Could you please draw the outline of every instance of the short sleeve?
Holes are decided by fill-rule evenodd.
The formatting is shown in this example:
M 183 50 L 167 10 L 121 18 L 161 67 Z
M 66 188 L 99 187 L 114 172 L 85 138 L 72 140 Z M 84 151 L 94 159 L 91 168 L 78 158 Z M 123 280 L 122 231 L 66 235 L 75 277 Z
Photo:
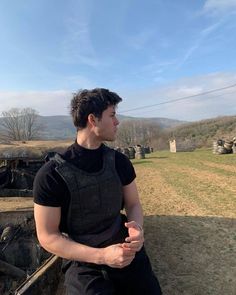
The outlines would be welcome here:
M 121 181 L 122 185 L 124 185 L 124 186 L 129 184 L 136 178 L 136 174 L 133 166 L 131 162 L 126 155 L 123 154 L 117 151 L 114 152 L 116 152 L 115 157 L 115 165 L 116 169 Z
M 35 177 L 34 181 L 33 190 L 34 202 L 37 204 L 47 206 L 57 207 L 61 207 L 63 198 L 67 190 L 67 188 L 64 182 L 60 176 L 55 170 L 55 165 L 53 161 L 49 161 L 40 168 Z

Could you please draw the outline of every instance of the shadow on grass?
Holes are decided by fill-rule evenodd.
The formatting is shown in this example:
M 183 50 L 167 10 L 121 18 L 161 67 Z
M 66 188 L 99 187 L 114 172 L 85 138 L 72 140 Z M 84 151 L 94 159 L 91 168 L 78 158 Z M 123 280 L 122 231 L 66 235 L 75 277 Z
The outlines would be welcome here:
M 149 255 L 154 271 L 157 275 L 163 291 L 163 295 L 235 295 L 236 285 L 235 279 L 236 275 L 236 219 L 231 218 L 186 216 L 161 216 L 152 215 L 144 217 L 145 241 L 146 249 Z M 6 225 L 10 221 L 14 224 L 18 224 L 22 219 L 28 217 L 32 218 L 32 212 L 25 213 L 27 212 L 0 213 L 0 225 Z M 51 277 L 51 283 L 44 283 L 43 287 L 37 285 L 37 290 L 40 292 L 32 291 L 23 294 L 39 294 L 44 286 L 48 286 L 53 282 Z M 54 269 L 54 274 L 59 273 L 59 269 Z M 55 292 L 47 293 L 45 290 L 44 294 L 55 294 Z M 0 288 L 3 281 L 0 280 Z M 22 253 L 19 251 L 14 253 Z
M 136 161 L 132 163 L 133 165 L 144 164 L 148 164 L 153 163 L 153 161 L 143 160 L 139 160 L 141 161 L 136 160 Z
M 149 157 L 148 155 L 147 159 L 166 159 L 170 157 L 162 156 L 157 156 L 153 157 L 155 156 L 151 156 Z
M 157 275 L 163 290 L 163 295 L 219 295 L 223 294 L 232 295 L 236 295 L 236 219 L 229 218 L 207 217 L 175 216 L 145 216 L 144 220 L 145 234 L 145 243 L 154 271 Z

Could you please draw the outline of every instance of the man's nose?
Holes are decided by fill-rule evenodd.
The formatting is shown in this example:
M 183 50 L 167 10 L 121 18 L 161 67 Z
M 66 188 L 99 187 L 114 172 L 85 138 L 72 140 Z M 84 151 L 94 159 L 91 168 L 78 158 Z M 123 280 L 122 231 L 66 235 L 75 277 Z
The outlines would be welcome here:
M 115 125 L 119 125 L 119 123 L 120 123 L 118 119 L 116 117 Z

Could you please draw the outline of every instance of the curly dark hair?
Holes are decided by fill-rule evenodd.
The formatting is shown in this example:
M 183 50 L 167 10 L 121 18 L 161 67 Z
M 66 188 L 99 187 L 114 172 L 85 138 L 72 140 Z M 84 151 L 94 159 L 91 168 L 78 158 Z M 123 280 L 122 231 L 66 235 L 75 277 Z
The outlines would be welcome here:
M 73 97 L 71 101 L 71 107 L 70 112 L 75 126 L 77 130 L 85 128 L 87 124 L 88 114 L 92 114 L 100 119 L 104 110 L 106 110 L 108 106 L 115 106 L 122 101 L 122 98 L 118 96 L 115 92 L 112 92 L 107 89 L 101 88 L 97 88 L 90 90 L 84 89 L 77 92 L 73 94 Z

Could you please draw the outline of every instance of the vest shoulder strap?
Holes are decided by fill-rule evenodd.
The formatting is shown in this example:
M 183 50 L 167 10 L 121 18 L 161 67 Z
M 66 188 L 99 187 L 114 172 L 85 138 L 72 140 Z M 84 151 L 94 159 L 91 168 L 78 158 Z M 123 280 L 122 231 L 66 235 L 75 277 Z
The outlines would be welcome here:
M 57 167 L 67 162 L 61 157 L 63 156 L 59 155 L 61 154 L 55 153 L 53 157 L 52 157 L 49 159 L 55 162 Z
M 115 150 L 106 146 L 104 146 L 104 155 L 103 160 L 107 162 L 111 167 L 115 169 Z

